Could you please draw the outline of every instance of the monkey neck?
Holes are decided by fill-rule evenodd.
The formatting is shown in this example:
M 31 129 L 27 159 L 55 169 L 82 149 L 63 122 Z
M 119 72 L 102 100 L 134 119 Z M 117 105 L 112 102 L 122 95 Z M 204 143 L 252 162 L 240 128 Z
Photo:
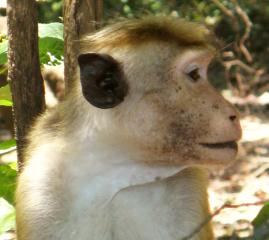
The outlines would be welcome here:
M 98 195 L 103 195 L 103 200 L 110 200 L 121 190 L 128 187 L 146 184 L 157 181 L 158 180 L 165 179 L 176 174 L 186 167 L 173 165 L 169 166 L 161 165 L 150 165 L 138 159 L 134 159 L 130 153 L 131 151 L 118 147 L 105 145 L 100 145 L 95 143 L 91 143 L 91 147 L 86 149 L 80 150 L 84 152 L 79 155 L 83 157 L 76 166 L 72 165 L 71 171 L 71 175 L 76 175 L 74 179 L 78 182 L 89 185 L 87 189 L 92 189 L 97 190 L 90 196 L 93 198 Z M 85 169 L 84 173 L 81 169 Z
M 124 239 L 138 239 L 131 233 L 126 233 L 123 238 L 122 236 L 111 237 L 111 231 L 115 228 L 122 228 L 121 225 L 125 225 L 124 215 L 127 215 L 126 219 L 134 223 L 133 227 L 133 231 L 138 231 L 145 234 L 151 232 L 149 236 L 142 237 L 143 240 L 154 239 L 160 239 L 175 240 L 169 236 L 176 234 L 183 237 L 196 227 L 188 222 L 192 222 L 197 223 L 197 218 L 202 221 L 208 213 L 206 187 L 203 174 L 192 171 L 186 175 L 184 167 L 176 166 L 152 166 L 144 164 L 133 159 L 124 151 L 118 149 L 104 148 L 102 152 L 98 146 L 92 144 L 92 150 L 83 150 L 89 152 L 81 155 L 87 157 L 79 160 L 79 164 L 74 166 L 70 169 L 72 178 L 72 195 L 76 196 L 73 203 L 75 205 L 70 209 L 76 209 L 75 214 L 71 220 L 75 222 L 80 219 L 80 223 L 73 223 L 77 226 L 83 226 L 87 225 L 91 230 L 93 240 L 101 239 L 108 240 L 115 239 L 119 240 Z M 154 213 L 154 208 L 159 209 L 162 213 L 162 217 L 158 216 Z M 78 234 L 82 234 L 83 228 L 77 230 Z M 154 227 L 158 227 L 159 231 L 154 231 Z M 178 222 L 173 222 L 174 218 L 178 219 Z M 171 228 L 167 228 L 167 224 L 171 224 Z M 84 219 L 79 216 L 89 216 Z M 164 234 L 167 238 L 161 238 Z M 147 228 L 153 230 L 148 232 Z M 85 168 L 85 172 L 80 170 Z M 175 214 L 175 209 L 179 212 Z M 160 221 L 165 218 L 165 222 Z M 115 230 L 117 233 L 122 231 Z

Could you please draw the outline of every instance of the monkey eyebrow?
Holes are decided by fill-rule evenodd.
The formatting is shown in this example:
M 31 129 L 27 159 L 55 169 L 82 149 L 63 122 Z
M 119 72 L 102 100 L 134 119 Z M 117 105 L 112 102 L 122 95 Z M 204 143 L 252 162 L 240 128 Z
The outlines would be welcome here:
M 215 55 L 212 51 L 208 51 L 209 50 L 205 51 L 195 51 L 194 54 L 195 52 L 194 56 L 190 57 L 188 61 L 187 59 L 187 62 L 195 60 L 198 62 L 210 62 L 215 56 Z
M 211 62 L 215 55 L 212 51 L 207 50 L 209 51 L 190 50 L 192 51 L 187 51 L 180 56 L 179 57 L 177 62 L 177 59 L 174 66 L 177 68 L 179 68 L 183 69 L 187 67 L 190 64 L 194 62 L 203 65 L 201 66 L 206 66 Z M 181 61 L 180 61 L 181 59 L 185 59 Z
M 197 60 L 199 62 L 209 63 L 215 56 L 215 54 L 213 54 L 210 52 L 206 52 L 202 54 L 200 54 L 202 55 L 198 57 Z

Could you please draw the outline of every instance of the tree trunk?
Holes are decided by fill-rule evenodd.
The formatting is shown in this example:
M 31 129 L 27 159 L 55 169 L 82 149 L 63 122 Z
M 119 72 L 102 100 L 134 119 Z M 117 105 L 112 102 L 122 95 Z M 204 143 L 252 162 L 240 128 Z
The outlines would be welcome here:
M 23 150 L 26 143 L 26 135 L 35 118 L 45 109 L 45 104 L 43 80 L 41 74 L 39 59 L 38 42 L 37 8 L 35 0 L 8 0 L 7 3 L 8 29 L 9 46 L 8 57 L 8 80 L 11 85 L 13 104 L 14 117 L 18 156 L 19 166 L 22 165 L 24 158 L 24 154 Z
M 102 17 L 103 13 L 103 0 L 64 0 L 64 35 L 65 45 L 64 52 L 65 50 L 64 59 L 64 64 L 65 68 L 64 72 L 65 78 L 65 84 L 66 94 L 70 90 L 75 79 L 78 74 L 77 57 L 79 53 L 79 44 L 78 39 L 86 33 L 93 31 L 96 29 Z

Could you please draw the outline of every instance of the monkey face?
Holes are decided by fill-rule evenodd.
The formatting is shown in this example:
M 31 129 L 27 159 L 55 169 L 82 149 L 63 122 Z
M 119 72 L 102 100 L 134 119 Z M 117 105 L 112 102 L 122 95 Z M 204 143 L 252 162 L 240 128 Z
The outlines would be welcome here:
M 86 100 L 94 106 L 102 109 L 102 113 L 108 121 L 102 131 L 112 136 L 117 135 L 117 139 L 123 139 L 125 145 L 135 146 L 135 155 L 140 155 L 140 159 L 146 159 L 150 162 L 165 164 L 169 163 L 176 164 L 224 164 L 235 159 L 237 151 L 237 142 L 241 136 L 241 130 L 238 113 L 210 84 L 207 80 L 207 67 L 213 55 L 207 50 L 187 50 L 165 45 L 161 48 L 159 44 L 152 44 L 138 48 L 133 52 L 129 49 L 113 55 L 113 58 L 108 55 L 91 53 L 80 56 L 78 60 L 80 65 L 82 92 Z
M 157 75 L 148 85 L 151 85 L 133 106 L 128 119 L 128 123 L 130 134 L 137 140 L 139 147 L 147 157 L 144 158 L 155 160 L 161 163 L 206 164 L 204 163 L 217 164 L 224 164 L 235 159 L 237 151 L 237 142 L 241 136 L 241 130 L 238 113 L 231 104 L 226 101 L 210 84 L 207 80 L 207 67 L 212 57 L 210 53 L 199 50 L 194 50 L 190 51 L 186 51 L 176 56 L 172 62 L 166 70 L 166 75 L 158 74 L 162 79 L 158 79 Z M 165 67 L 157 67 L 164 71 Z

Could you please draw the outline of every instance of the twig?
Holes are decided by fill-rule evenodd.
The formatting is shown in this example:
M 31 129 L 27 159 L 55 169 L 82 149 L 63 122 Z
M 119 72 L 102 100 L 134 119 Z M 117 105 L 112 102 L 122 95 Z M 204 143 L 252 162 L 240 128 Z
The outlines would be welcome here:
M 218 0 L 210 0 L 217 5 L 223 13 L 229 17 L 234 19 L 235 17 L 232 11 L 230 10 L 225 6 Z
M 260 177 L 263 173 L 269 169 L 269 164 L 268 162 L 266 163 L 265 164 L 261 166 L 252 173 L 250 174 L 255 178 Z
M 235 60 L 228 61 L 224 61 L 224 63 L 223 63 L 225 67 L 229 69 L 233 66 L 236 65 L 240 67 L 246 71 L 246 72 L 254 74 L 255 72 L 256 74 L 256 69 L 253 68 L 246 64 L 240 60 L 239 59 L 235 59 Z
M 232 91 L 234 93 L 239 93 L 239 95 L 244 96 L 248 94 L 253 84 L 252 81 L 259 82 L 260 80 L 260 70 L 250 66 L 253 61 L 253 57 L 252 55 L 246 46 L 246 43 L 249 38 L 252 26 L 252 23 L 245 11 L 241 8 L 237 0 L 229 0 L 233 5 L 234 10 L 230 9 L 224 4 L 219 0 L 211 0 L 222 12 L 225 15 L 230 18 L 230 22 L 233 30 L 235 34 L 235 40 L 233 50 L 237 56 L 233 56 L 233 60 L 222 59 L 222 63 L 226 70 L 226 79 L 228 86 Z M 230 72 L 232 66 L 236 66 L 235 77 L 237 82 L 236 86 L 239 90 L 237 92 L 236 89 L 231 83 L 231 70 Z M 240 26 L 241 21 L 244 25 L 244 33 L 241 35 Z M 247 71 L 244 73 L 240 70 Z
M 233 12 L 229 9 L 222 3 L 218 0 L 210 0 L 217 5 L 224 14 L 230 18 L 231 18 L 231 21 L 233 29 L 236 34 L 236 39 L 240 38 L 239 37 L 239 24 L 238 20 L 235 16 Z
M 243 82 L 243 78 L 241 73 L 239 72 L 241 71 L 236 71 L 235 75 L 237 83 L 239 90 L 240 93 L 245 93 L 246 91 L 246 86 Z
M 225 67 L 225 78 L 227 83 L 228 88 L 231 90 L 234 95 L 238 95 L 238 91 L 233 85 L 231 81 L 231 77 L 230 74 L 231 76 L 230 72 L 230 68 Z M 225 66 L 224 63 L 224 62 L 221 63 Z
M 222 53 L 222 57 L 227 58 L 234 58 L 234 52 L 232 51 L 223 51 Z M 220 49 L 221 52 L 223 49 Z
M 5 150 L 0 150 L 0 156 L 2 156 L 11 152 L 17 150 L 16 146 L 9 148 Z
M 231 209 L 242 207 L 255 206 L 262 205 L 269 202 L 269 199 L 265 199 L 267 200 L 264 200 L 252 203 L 233 204 L 228 204 L 226 203 L 224 204 L 216 210 L 210 215 L 207 217 L 205 219 L 202 223 L 198 225 L 192 233 L 185 237 L 179 240 L 189 240 L 194 236 L 199 233 L 202 229 L 204 227 L 217 215 L 223 210 L 229 208 L 233 208 Z
M 244 23 L 246 27 L 245 26 L 245 31 L 242 37 L 240 38 L 239 43 L 239 47 L 242 53 L 246 59 L 249 63 L 253 61 L 253 58 L 248 49 L 246 48 L 245 43 L 246 41 L 249 37 L 251 31 L 252 23 L 249 18 L 248 16 L 239 5 L 237 1 L 238 0 L 232 0 L 232 1 L 235 6 L 235 10 L 240 18 L 241 18 Z

